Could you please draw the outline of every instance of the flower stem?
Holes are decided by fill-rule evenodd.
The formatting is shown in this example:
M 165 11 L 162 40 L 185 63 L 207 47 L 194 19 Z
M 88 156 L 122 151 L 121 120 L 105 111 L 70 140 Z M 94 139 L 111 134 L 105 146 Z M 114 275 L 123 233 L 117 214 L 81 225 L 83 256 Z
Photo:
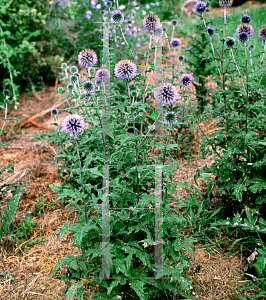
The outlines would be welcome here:
M 13 97 L 15 101 L 15 107 L 13 108 L 17 109 L 17 105 L 20 103 L 16 102 L 17 98 L 17 97 L 15 93 L 15 90 L 14 85 L 13 78 L 10 66 L 10 63 L 6 49 L 6 42 L 5 40 L 3 31 L 1 26 L 0 25 L 0 29 L 2 33 L 4 44 L 5 51 L 8 64 L 8 68 L 10 76 L 11 84 L 13 92 Z
M 129 87 L 129 83 L 127 80 L 127 86 L 129 98 L 131 111 L 132 116 L 132 120 L 133 126 L 134 134 L 136 137 L 135 121 L 134 123 L 133 109 L 131 101 L 130 91 Z M 140 188 L 139 183 L 139 173 L 137 169 L 137 193 L 138 197 L 137 204 L 139 201 Z M 138 159 L 138 141 L 136 141 L 136 163 L 137 167 L 139 166 Z
M 82 169 L 80 157 L 78 144 L 76 139 L 76 135 L 75 138 L 75 140 L 77 148 L 77 152 L 79 161 L 80 173 L 81 178 L 82 190 L 83 195 L 85 195 L 84 186 L 82 173 Z M 84 200 L 85 212 L 85 219 L 87 225 L 88 223 L 87 207 L 87 203 L 86 200 Z

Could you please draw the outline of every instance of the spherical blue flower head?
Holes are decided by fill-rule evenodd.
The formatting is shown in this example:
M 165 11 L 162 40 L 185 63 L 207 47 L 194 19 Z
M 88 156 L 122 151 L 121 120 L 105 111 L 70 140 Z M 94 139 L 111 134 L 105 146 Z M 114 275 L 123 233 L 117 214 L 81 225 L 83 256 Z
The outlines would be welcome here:
M 164 115 L 163 119 L 165 124 L 168 124 L 166 125 L 170 126 L 176 123 L 177 121 L 177 116 L 174 112 L 170 111 L 172 112 L 168 112 Z
M 249 40 L 248 37 L 247 33 L 245 32 L 243 32 L 239 34 L 238 37 L 239 42 L 244 43 L 245 43 Z
M 86 94 L 90 94 L 90 96 L 93 92 L 94 94 L 95 88 L 94 84 L 90 81 L 87 81 L 83 83 L 83 90 Z
M 58 111 L 57 108 L 52 108 L 51 111 L 51 116 L 55 116 L 58 115 Z
M 79 78 L 75 75 L 72 75 L 69 80 L 69 82 L 73 84 L 77 83 Z
M 207 3 L 203 1 L 198 1 L 194 6 L 194 10 L 198 13 L 202 14 L 206 11 L 206 7 Z
M 171 22 L 172 27 L 173 26 L 177 26 L 178 25 L 178 21 L 175 19 L 174 18 Z
M 5 89 L 4 91 L 3 89 L 3 95 L 6 96 L 10 96 L 10 92 L 9 89 Z
M 263 45 L 265 43 L 266 39 L 266 28 L 261 28 L 263 29 L 259 29 L 258 36 L 262 41 Z
M 69 69 L 71 74 L 75 74 L 73 73 L 78 72 L 78 68 L 75 66 L 71 66 L 70 69 Z
M 181 75 L 178 79 L 179 83 L 181 83 L 181 84 L 186 86 L 193 82 L 194 81 L 193 77 L 189 74 L 185 74 Z
M 170 45 L 172 47 L 176 47 L 180 46 L 181 43 L 179 39 L 175 38 L 173 38 L 172 40 L 171 38 Z
M 253 27 L 249 24 L 243 23 L 238 26 L 236 30 L 236 34 L 239 40 L 239 35 L 244 32 L 247 33 L 248 41 L 253 35 L 254 31 Z
M 253 51 L 255 49 L 255 45 L 254 44 L 250 44 L 247 48 L 249 51 Z
M 214 34 L 214 28 L 211 26 L 207 26 L 207 28 L 203 30 L 205 30 L 205 32 L 207 32 L 209 36 L 213 36 Z
M 155 29 L 155 27 L 157 23 L 160 23 L 160 20 L 158 16 L 153 14 L 149 14 L 145 16 L 143 20 L 143 25 L 144 29 L 152 31 L 156 30 Z
M 117 24 L 122 24 L 124 21 L 124 14 L 119 10 L 114 10 L 116 11 L 112 11 L 111 16 L 111 20 L 114 24 L 119 25 Z
M 106 7 L 111 7 L 112 6 L 112 2 L 110 1 L 108 1 L 104 3 Z
M 179 55 L 181 56 L 178 56 L 178 60 L 181 62 L 184 62 L 185 58 L 183 55 Z
M 130 80 L 134 78 L 136 74 L 137 68 L 136 64 L 133 62 L 129 60 L 120 60 L 115 66 L 114 72 L 116 77 L 121 80 Z
M 232 6 L 233 2 L 233 0 L 219 0 L 219 6 L 222 8 L 228 8 Z
M 232 37 L 228 37 L 225 42 L 226 47 L 230 48 L 234 48 L 233 47 L 235 44 L 235 39 Z
M 72 114 L 72 115 L 67 116 L 64 120 L 62 124 L 62 131 L 69 134 L 73 137 L 74 136 L 76 136 L 83 132 L 86 126 L 84 119 L 80 116 L 76 114 Z
M 241 23 L 244 23 L 249 24 L 251 21 L 251 16 L 247 14 L 243 14 L 240 20 Z
M 162 87 L 161 89 L 158 87 L 155 92 L 155 100 L 165 106 L 169 106 L 174 104 L 176 101 L 178 96 L 178 92 L 176 88 L 172 84 L 168 83 L 162 83 Z
M 74 85 L 72 84 L 68 84 L 67 88 L 69 91 L 73 91 L 74 89 Z
M 80 78 L 80 74 L 77 72 L 76 72 L 72 74 L 78 77 L 79 80 Z
M 110 80 L 110 71 L 107 69 L 102 69 L 104 68 L 97 70 L 96 74 L 95 75 L 96 80 L 99 81 L 106 81 Z
M 94 50 L 89 49 L 85 49 L 80 52 L 78 56 L 78 61 L 79 65 L 83 68 L 86 68 L 93 67 L 97 62 L 98 61 L 96 53 L 95 54 Z

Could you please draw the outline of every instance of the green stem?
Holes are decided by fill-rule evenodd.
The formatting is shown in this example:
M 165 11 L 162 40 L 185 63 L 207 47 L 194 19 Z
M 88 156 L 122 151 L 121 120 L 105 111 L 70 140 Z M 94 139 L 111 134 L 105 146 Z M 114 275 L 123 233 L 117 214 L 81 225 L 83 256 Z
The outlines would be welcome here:
M 1 25 L 0 27 L 2 34 L 2 36 L 3 38 L 5 51 L 8 64 L 8 68 L 10 75 L 11 84 L 13 92 L 13 97 L 15 101 L 15 107 L 13 108 L 17 109 L 17 105 L 20 104 L 16 102 L 17 98 L 16 93 L 15 95 L 15 90 L 13 80 L 12 71 L 11 73 L 10 63 L 6 49 L 6 42 L 5 40 L 3 31 Z
M 130 91 L 129 87 L 129 83 L 127 80 L 127 86 L 129 98 L 131 111 L 133 127 L 135 138 L 136 136 L 136 132 L 134 118 L 133 113 L 133 109 L 131 101 Z M 140 188 L 139 183 L 139 173 L 137 169 L 137 193 L 138 197 L 137 204 L 139 201 Z M 136 152 L 136 163 L 137 167 L 139 166 L 138 159 L 138 141 L 136 141 L 136 148 L 135 146 Z
M 77 152 L 79 161 L 80 173 L 81 177 L 82 191 L 83 195 L 85 195 L 84 186 L 82 173 L 82 169 L 80 157 L 78 144 L 75 136 L 75 140 L 77 148 Z M 85 219 L 87 225 L 88 223 L 87 207 L 87 203 L 86 200 L 84 200 L 85 212 Z

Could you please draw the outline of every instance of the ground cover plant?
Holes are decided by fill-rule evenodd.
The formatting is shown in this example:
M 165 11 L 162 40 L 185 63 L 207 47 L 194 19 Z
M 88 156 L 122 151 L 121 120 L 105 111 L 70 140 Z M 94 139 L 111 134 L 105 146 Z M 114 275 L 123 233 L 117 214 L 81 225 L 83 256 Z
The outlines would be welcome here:
M 154 91 L 141 82 L 155 71 L 159 63 L 156 59 L 152 61 L 154 66 L 143 74 L 137 71 L 137 54 L 133 42 L 135 36 L 115 35 L 110 46 L 110 68 L 96 67 L 100 57 L 91 49 L 83 49 L 77 54 L 77 66 L 64 63 L 60 66 L 69 84 L 58 89 L 66 97 L 71 95 L 76 106 L 66 110 L 69 114 L 62 124 L 57 124 L 57 116 L 62 110 L 52 109 L 58 130 L 40 137 L 62 145 L 73 144 L 57 154 L 56 158 L 65 162 L 64 169 L 72 175 L 66 186 L 50 185 L 51 189 L 60 195 L 56 201 L 71 197 L 66 205 L 73 205 L 80 213 L 78 222 L 74 224 L 66 223 L 60 228 L 60 238 L 67 231 L 72 231 L 72 243 L 84 253 L 80 256 L 69 256 L 56 264 L 51 276 L 63 265 L 67 265 L 68 274 L 61 277 L 72 286 L 66 291 L 69 299 L 82 298 L 83 291 L 93 280 L 102 288 L 94 295 L 95 299 L 112 299 L 119 294 L 125 299 L 153 299 L 173 296 L 190 298 L 189 283 L 182 274 L 189 261 L 182 251 L 194 252 L 189 246 L 193 239 L 188 239 L 179 232 L 185 220 L 184 216 L 168 206 L 165 200 L 173 197 L 169 192 L 174 192 L 178 183 L 172 183 L 172 169 L 178 166 L 170 154 L 181 149 L 181 145 L 170 135 L 175 126 L 190 130 L 193 123 L 200 130 L 199 122 L 206 112 L 219 119 L 218 130 L 208 138 L 202 138 L 201 152 L 206 154 L 208 144 L 220 157 L 210 169 L 197 170 L 196 179 L 208 172 L 215 175 L 220 194 L 233 197 L 247 217 L 242 223 L 241 214 L 231 215 L 232 220 L 214 219 L 219 210 L 226 214 L 225 207 L 220 208 L 209 217 L 209 231 L 222 225 L 226 228 L 239 226 L 244 231 L 262 233 L 266 230 L 264 217 L 254 217 L 249 209 L 253 202 L 256 210 L 263 212 L 265 187 L 264 117 L 265 63 L 265 49 L 266 31 L 264 27 L 258 28 L 258 37 L 262 42 L 260 57 L 247 56 L 247 51 L 251 49 L 250 41 L 255 38 L 250 15 L 241 16 L 241 23 L 236 29 L 236 38 L 225 36 L 226 12 L 232 2 L 219 2 L 225 17 L 220 46 L 214 47 L 212 38 L 214 31 L 205 18 L 206 2 L 200 1 L 195 4 L 195 9 L 202 22 L 202 30 L 209 39 L 212 51 L 210 55 L 217 66 L 220 77 L 217 81 L 218 88 L 213 95 L 212 106 L 196 106 L 192 101 L 187 86 L 194 83 L 195 77 L 186 70 L 180 74 L 173 74 L 178 80 L 177 85 L 169 80 Z M 93 278 L 102 276 L 101 259 L 103 251 L 102 190 L 108 191 L 106 177 L 102 171 L 109 168 L 109 207 L 123 207 L 123 210 L 110 210 L 109 217 L 110 245 L 110 275 L 114 279 L 102 280 Z M 164 266 L 162 276 L 172 278 L 165 281 L 149 278 L 154 276 L 155 226 L 160 226 L 154 215 L 158 198 L 154 192 L 159 185 L 162 204 L 163 218 L 163 256 Z M 162 22 L 156 15 L 150 14 L 143 18 L 144 34 L 150 38 L 147 61 L 152 51 L 151 40 L 157 41 L 164 33 Z M 113 26 L 120 27 L 124 17 L 117 4 L 108 1 L 105 5 L 111 9 Z M 163 112 L 154 119 L 154 111 L 144 96 L 147 90 Z M 107 110 L 110 120 L 110 132 L 105 132 L 106 102 L 106 89 L 110 90 L 110 105 Z M 262 276 L 264 269 L 264 246 L 255 265 L 258 276 Z M 197 207 L 199 216 L 202 206 L 191 195 L 190 214 Z M 165 124 L 161 134 L 150 134 L 156 127 L 158 120 Z M 158 158 L 149 157 L 148 152 L 152 147 L 162 151 Z M 172 35 L 169 45 L 173 48 L 180 47 L 180 42 Z M 244 63 L 235 59 L 234 52 L 243 50 Z M 88 80 L 79 75 L 78 66 L 88 70 Z M 5 229 L 11 224 L 12 215 L 7 222 L 3 217 Z M 14 215 L 16 204 L 10 203 L 10 210 Z M 226 83 L 226 73 L 235 75 L 229 77 L 232 82 Z M 183 101 L 183 105 L 175 105 L 179 96 Z M 201 217 L 201 226 L 207 225 L 206 218 Z M 185 139 L 185 131 L 180 131 L 180 140 Z M 3 93 L 8 101 L 9 90 L 5 89 Z M 121 40 L 119 45 L 121 52 L 117 51 L 116 40 Z M 229 61 L 224 56 L 225 51 L 230 52 Z M 161 172 L 154 164 L 164 166 Z M 177 22 L 172 20 L 173 32 Z M 185 57 L 179 56 L 179 63 L 183 61 Z M 154 124 L 150 126 L 147 120 L 153 120 Z M 192 125 L 185 128 L 185 122 Z

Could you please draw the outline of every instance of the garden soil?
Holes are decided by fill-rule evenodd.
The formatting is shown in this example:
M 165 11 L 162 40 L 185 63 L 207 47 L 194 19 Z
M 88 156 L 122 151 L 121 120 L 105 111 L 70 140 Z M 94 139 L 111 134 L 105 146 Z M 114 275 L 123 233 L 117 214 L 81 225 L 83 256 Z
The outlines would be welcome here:
M 48 185 L 65 181 L 58 172 L 58 163 L 54 165 L 53 156 L 57 154 L 55 144 L 44 141 L 33 141 L 34 135 L 41 131 L 46 132 L 56 127 L 50 124 L 55 121 L 50 112 L 52 107 L 67 108 L 66 103 L 59 103 L 64 97 L 57 93 L 58 81 L 54 87 L 45 87 L 41 91 L 30 93 L 24 93 L 19 96 L 19 103 L 18 110 L 8 111 L 7 118 L 16 117 L 18 121 L 8 121 L 5 125 L 5 134 L 0 137 L 2 142 L 9 142 L 13 147 L 0 146 L 0 167 L 14 164 L 14 174 L 3 173 L 3 183 L 19 183 L 28 185 L 21 197 L 14 220 L 11 225 L 11 229 L 21 228 L 21 222 L 28 211 L 33 210 L 32 220 L 36 225 L 28 236 L 23 235 L 23 242 L 19 243 L 11 237 L 3 237 L 4 245 L 1 249 L 0 270 L 0 300 L 5 299 L 16 300 L 67 299 L 61 296 L 64 290 L 64 281 L 60 281 L 59 276 L 65 273 L 66 267 L 62 267 L 52 279 L 50 275 L 57 262 L 69 255 L 79 256 L 82 252 L 72 246 L 70 232 L 67 232 L 60 240 L 59 233 L 55 231 L 67 221 L 75 223 L 78 217 L 78 212 L 70 212 L 75 206 L 64 207 L 61 201 L 54 202 L 58 196 L 50 189 Z M 197 255 L 185 252 L 189 257 L 192 267 L 186 269 L 187 279 L 192 281 L 193 298 L 202 300 L 217 299 L 245 299 L 255 297 L 255 289 L 242 290 L 236 296 L 235 291 L 249 282 L 243 272 L 247 257 L 242 257 L 239 245 L 235 243 L 230 257 L 229 252 L 236 237 L 230 236 L 222 230 L 219 234 L 219 242 L 223 241 L 227 242 L 223 248 L 218 247 L 213 240 L 207 251 L 201 243 L 194 243 L 190 245 Z M 180 167 L 173 170 L 173 182 L 183 181 L 195 186 L 205 196 L 207 190 L 206 185 L 201 177 L 197 181 L 198 187 L 194 180 L 194 175 L 197 168 L 202 168 L 206 165 L 210 167 L 217 157 L 215 156 L 203 159 L 198 156 L 189 162 L 182 158 L 175 159 Z M 182 199 L 189 199 L 188 189 L 177 187 L 175 195 L 177 202 L 167 199 L 172 207 Z M 215 120 L 211 119 L 200 125 L 206 136 L 217 129 Z M 92 291 L 97 290 L 98 286 L 88 282 L 84 294 L 84 299 L 91 299 Z M 42 200 L 46 203 L 42 213 L 38 216 L 34 206 Z M 213 195 L 217 195 L 217 190 L 214 185 L 214 178 L 210 176 Z M 192 235 L 192 227 L 188 226 L 183 234 L 188 237 Z M 7 205 L 6 199 L 1 199 L 0 207 L 3 212 Z M 59 125 L 68 114 L 67 113 L 62 112 L 59 116 Z M 198 136 L 193 137 L 199 146 L 202 133 L 199 132 Z M 0 118 L 2 127 L 5 112 L 1 111 Z M 219 203 L 212 201 L 212 209 L 219 207 Z M 208 85 L 215 88 L 214 84 L 210 78 Z M 195 147 L 195 155 L 199 154 L 198 147 Z M 151 155 L 157 156 L 158 152 L 152 151 Z M 38 242 L 30 244 L 30 242 L 38 238 Z M 194 88 L 192 83 L 189 88 L 192 92 Z M 185 45 L 187 41 L 184 39 L 180 41 Z M 8 193 L 7 199 L 11 199 L 11 193 Z M 25 172 L 26 168 L 30 168 L 30 172 Z M 196 192 L 192 188 L 192 193 Z

